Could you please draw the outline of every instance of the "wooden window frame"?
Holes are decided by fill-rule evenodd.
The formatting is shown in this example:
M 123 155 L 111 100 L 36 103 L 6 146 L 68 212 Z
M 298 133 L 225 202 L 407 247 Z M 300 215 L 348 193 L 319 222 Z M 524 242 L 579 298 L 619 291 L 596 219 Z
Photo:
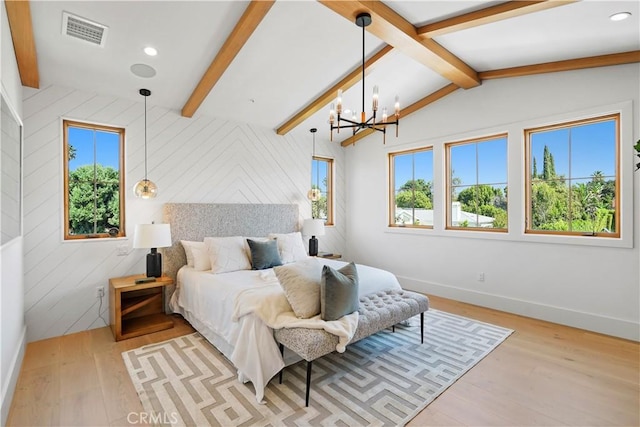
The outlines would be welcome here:
M 524 179 L 525 187 L 524 191 L 525 197 L 525 234 L 534 235 L 563 236 L 573 236 L 605 238 L 621 238 L 621 232 L 620 231 L 622 227 L 620 213 L 621 208 L 620 181 L 621 174 L 620 167 L 620 155 L 621 113 L 613 113 L 604 115 L 558 123 L 534 128 L 524 129 L 524 142 L 525 158 Z M 587 233 L 580 231 L 575 231 L 535 230 L 530 228 L 533 218 L 531 198 L 531 135 L 537 132 L 568 128 L 586 124 L 609 121 L 610 120 L 615 120 L 615 190 L 614 194 L 615 206 L 615 215 L 616 233 Z M 571 177 L 566 178 L 571 181 Z
M 84 240 L 92 240 L 105 238 L 126 237 L 125 216 L 125 129 L 123 128 L 89 123 L 63 119 L 63 177 L 64 216 L 63 237 L 65 241 Z M 120 224 L 117 235 L 113 236 L 107 233 L 86 234 L 78 235 L 69 233 L 69 155 L 68 132 L 70 127 L 87 129 L 95 131 L 103 131 L 115 133 L 119 135 L 119 168 L 120 173 L 119 180 L 120 190 L 119 194 L 120 212 Z
M 451 166 L 451 155 L 450 148 L 456 146 L 464 145 L 473 143 L 476 144 L 492 140 L 504 138 L 507 140 L 507 163 L 505 166 L 507 169 L 507 179 L 506 186 L 509 187 L 508 176 L 508 133 L 506 132 L 481 137 L 446 143 L 444 144 L 445 164 L 445 185 L 446 197 L 445 218 L 445 230 L 466 231 L 476 231 L 496 233 L 508 233 L 510 221 L 508 215 L 508 203 L 507 206 L 507 228 L 473 227 L 452 226 L 452 211 L 451 207 L 452 203 Z M 475 186 L 484 185 L 494 185 L 477 183 L 477 176 Z M 476 155 L 477 158 L 477 150 Z
M 334 172 L 334 159 L 332 158 L 320 156 L 312 156 L 312 161 L 324 162 L 327 163 L 327 192 L 326 196 L 327 204 L 327 218 L 325 222 L 326 226 L 335 226 L 334 217 Z M 313 176 L 312 178 L 312 185 L 316 183 Z
M 395 173 L 394 160 L 396 156 L 412 154 L 429 151 L 433 154 L 433 146 L 427 146 L 418 148 L 394 152 L 389 152 L 387 157 L 388 163 L 389 178 L 388 197 L 389 202 L 388 217 L 388 227 L 397 228 L 433 229 L 433 225 L 417 225 L 413 224 L 405 225 L 398 225 L 395 221 L 396 214 L 395 209 L 395 190 L 396 186 L 395 179 Z M 434 205 L 435 201 L 432 193 L 432 205 Z M 414 173 L 415 171 L 415 164 L 414 166 Z M 432 178 L 432 185 L 433 183 L 433 176 Z

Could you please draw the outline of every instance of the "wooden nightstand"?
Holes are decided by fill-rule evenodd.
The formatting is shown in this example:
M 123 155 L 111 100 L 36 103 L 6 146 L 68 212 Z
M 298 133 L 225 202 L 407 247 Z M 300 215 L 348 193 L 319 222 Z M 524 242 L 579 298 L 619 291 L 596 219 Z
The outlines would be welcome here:
M 331 259 L 338 260 L 342 258 L 342 256 L 341 254 L 333 253 L 325 253 L 319 252 L 317 256 L 318 257 L 327 259 Z
M 173 328 L 173 320 L 164 311 L 164 295 L 163 290 L 165 286 L 175 284 L 171 278 L 163 276 L 152 282 L 136 284 L 135 279 L 146 278 L 144 274 L 109 279 L 110 313 L 110 324 L 115 340 L 118 341 L 166 329 Z

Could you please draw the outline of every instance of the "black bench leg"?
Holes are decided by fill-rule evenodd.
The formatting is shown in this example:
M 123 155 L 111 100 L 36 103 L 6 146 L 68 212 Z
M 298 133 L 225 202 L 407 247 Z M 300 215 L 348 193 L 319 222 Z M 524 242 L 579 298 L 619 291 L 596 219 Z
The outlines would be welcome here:
M 421 342 L 423 345 L 424 341 L 424 313 L 423 311 L 420 315 L 421 319 Z
M 283 367 L 280 372 L 279 375 L 279 384 L 282 384 L 284 367 Z M 284 355 L 284 346 L 283 344 L 279 344 L 279 348 L 282 356 Z
M 395 325 L 392 325 L 392 332 L 395 333 Z
M 308 361 L 307 364 L 306 388 L 306 399 L 305 406 L 307 407 L 309 406 L 310 386 L 311 379 L 312 365 L 312 361 Z

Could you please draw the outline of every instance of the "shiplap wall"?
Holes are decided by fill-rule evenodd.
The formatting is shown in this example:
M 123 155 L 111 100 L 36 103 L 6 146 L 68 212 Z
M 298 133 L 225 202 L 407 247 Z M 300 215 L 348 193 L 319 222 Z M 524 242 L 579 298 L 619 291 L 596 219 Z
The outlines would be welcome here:
M 50 86 L 39 90 L 25 89 L 23 100 L 24 120 L 24 234 L 25 308 L 28 340 L 32 341 L 103 326 L 105 322 L 98 315 L 100 302 L 95 295 L 97 286 L 108 288 L 108 278 L 144 272 L 146 250 L 130 248 L 135 224 L 161 220 L 162 205 L 168 202 L 234 203 L 297 203 L 300 207 L 300 219 L 310 216 L 310 205 L 306 197 L 310 182 L 312 140 L 309 132 L 300 129 L 284 137 L 277 136 L 273 130 L 208 117 L 184 118 L 176 111 L 153 106 L 153 95 L 149 98 L 147 115 L 148 177 L 159 186 L 159 196 L 153 200 L 140 200 L 133 197 L 132 187 L 144 174 L 144 110 L 142 97 L 138 102 L 57 86 Z M 126 228 L 128 239 L 75 242 L 62 242 L 63 178 L 61 124 L 62 118 L 126 127 Z M 343 251 L 345 245 L 344 178 L 343 152 L 339 145 L 317 141 L 316 154 L 336 158 L 336 226 L 327 229 L 327 234 L 319 239 L 322 251 Z M 108 322 L 108 298 L 104 298 L 101 309 L 102 317 Z M 119 257 L 116 250 L 124 244 L 128 247 L 129 255 Z

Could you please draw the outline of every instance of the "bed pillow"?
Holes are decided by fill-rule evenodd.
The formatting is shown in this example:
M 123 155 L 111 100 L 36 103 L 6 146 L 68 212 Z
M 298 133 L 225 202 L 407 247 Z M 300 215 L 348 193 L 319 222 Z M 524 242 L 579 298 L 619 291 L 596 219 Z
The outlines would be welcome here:
M 307 258 L 307 259 L 274 268 L 275 273 L 282 287 L 286 297 L 294 312 L 297 317 L 303 319 L 310 318 L 320 313 L 320 281 L 322 273 L 322 265 L 316 258 Z
M 212 268 L 208 251 L 204 243 L 200 246 L 201 245 L 194 246 L 191 248 L 193 256 L 193 260 L 194 264 L 193 266 L 194 270 L 200 271 L 211 270 Z
M 244 237 L 243 240 L 245 251 L 249 260 L 251 260 L 251 251 L 247 240 L 249 239 L 255 241 L 261 242 L 265 242 L 270 239 L 267 237 Z
M 299 261 L 306 259 L 307 255 L 304 243 L 300 232 L 291 232 L 293 233 L 281 234 L 277 234 L 273 233 L 269 234 L 269 238 L 273 238 L 277 239 L 278 247 L 283 264 Z
M 358 289 L 358 276 L 355 264 L 352 262 L 337 270 L 333 269 L 327 265 L 323 266 L 320 284 L 320 294 L 321 318 L 326 321 L 336 320 L 345 315 L 350 314 L 358 310 L 359 306 Z
M 211 269 L 213 273 L 220 273 L 251 269 L 251 265 L 244 248 L 244 238 L 240 236 L 233 236 L 231 237 L 208 237 L 204 239 L 208 252 L 211 265 Z
M 260 270 L 274 267 L 282 265 L 282 262 L 280 257 L 276 240 L 269 240 L 262 242 L 250 239 L 246 239 L 251 251 L 251 264 L 253 270 Z
M 196 247 L 200 249 L 205 249 L 206 247 L 204 242 L 192 241 L 181 240 L 181 243 L 185 251 L 187 262 L 188 267 L 194 267 L 194 261 L 193 250 L 192 248 Z

